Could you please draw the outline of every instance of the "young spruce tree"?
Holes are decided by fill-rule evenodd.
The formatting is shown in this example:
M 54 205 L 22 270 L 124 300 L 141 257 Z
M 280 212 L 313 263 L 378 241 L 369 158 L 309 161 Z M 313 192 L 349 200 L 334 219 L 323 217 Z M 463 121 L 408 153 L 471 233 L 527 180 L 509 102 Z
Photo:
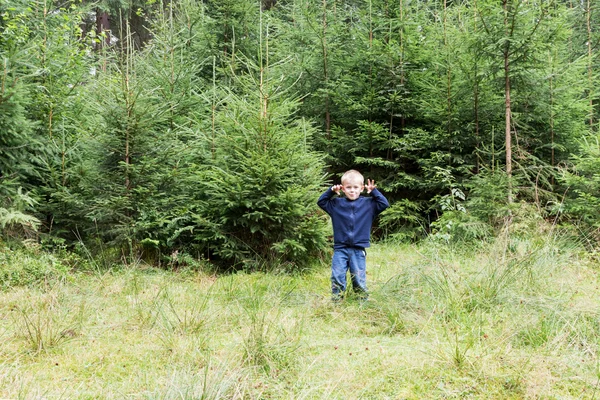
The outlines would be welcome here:
M 248 72 L 231 77 L 235 85 L 215 114 L 214 129 L 210 144 L 211 154 L 205 165 L 196 172 L 197 200 L 190 227 L 193 243 L 211 257 L 222 262 L 224 266 L 236 268 L 294 270 L 309 265 L 326 247 L 325 222 L 316 209 L 316 200 L 324 185 L 323 163 L 322 156 L 312 150 L 312 140 L 315 130 L 309 122 L 294 115 L 300 103 L 290 93 L 291 88 L 281 85 L 287 66 L 285 61 L 270 63 L 269 57 L 277 56 L 269 52 L 268 28 L 264 30 L 261 17 L 260 32 L 261 42 L 256 63 L 249 58 L 237 61 L 245 64 Z

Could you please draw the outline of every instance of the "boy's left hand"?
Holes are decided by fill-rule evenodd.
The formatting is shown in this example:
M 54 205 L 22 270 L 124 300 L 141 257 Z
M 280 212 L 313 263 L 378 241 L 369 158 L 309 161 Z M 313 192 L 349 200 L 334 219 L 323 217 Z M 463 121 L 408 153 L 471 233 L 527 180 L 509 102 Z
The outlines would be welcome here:
M 366 184 L 367 193 L 369 193 L 378 186 L 375 185 L 375 184 L 374 180 L 368 179 L 367 180 L 367 186 Z

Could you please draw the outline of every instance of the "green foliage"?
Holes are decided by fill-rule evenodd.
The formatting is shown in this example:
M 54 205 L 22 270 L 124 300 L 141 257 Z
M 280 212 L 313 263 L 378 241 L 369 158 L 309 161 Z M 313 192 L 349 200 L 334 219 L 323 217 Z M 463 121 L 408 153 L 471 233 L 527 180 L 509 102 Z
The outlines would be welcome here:
M 573 166 L 569 169 L 565 169 L 563 176 L 564 183 L 569 186 L 569 195 L 565 200 L 565 210 L 569 214 L 575 217 L 589 227 L 597 228 L 600 227 L 600 220 L 598 211 L 600 206 L 600 138 L 596 135 L 591 135 L 587 138 L 584 138 L 580 144 L 580 154 L 573 157 Z
M 14 193 L 15 189 L 25 183 L 25 177 L 33 171 L 33 166 L 28 157 L 28 152 L 38 146 L 39 142 L 32 137 L 32 130 L 33 122 L 27 119 L 25 110 L 27 87 L 20 80 L 20 76 L 14 73 L 15 68 L 11 65 L 14 60 L 4 58 L 4 63 L 1 79 L 0 106 L 0 151 L 0 196 L 7 196 Z
M 199 201 L 191 220 L 195 225 L 191 234 L 193 242 L 223 261 L 252 268 L 278 267 L 285 269 L 294 269 L 306 265 L 325 248 L 324 220 L 317 214 L 315 201 L 324 183 L 321 168 L 322 162 L 319 155 L 311 150 L 310 146 L 314 130 L 306 120 L 294 119 L 293 114 L 297 102 L 270 100 L 266 116 L 262 116 L 261 98 L 255 96 L 247 98 L 231 94 L 225 107 L 219 111 L 217 118 L 218 130 L 214 142 L 214 157 L 206 161 L 208 166 L 196 172 L 195 183 Z
M 442 240 L 446 242 L 461 243 L 473 243 L 490 238 L 493 232 L 492 226 L 469 213 L 460 211 L 447 211 L 438 219 L 431 224 L 432 233 L 432 237 L 437 240 Z
M 89 10 L 84 5 L 76 4 L 66 5 L 49 1 L 46 11 L 33 32 L 32 41 L 35 63 L 31 66 L 36 74 L 31 81 L 36 89 L 31 91 L 28 113 L 31 119 L 36 121 L 35 136 L 42 144 L 31 156 L 34 161 L 36 170 L 29 179 L 36 188 L 36 194 L 40 200 L 37 210 L 45 225 L 44 231 L 73 239 L 72 231 L 78 210 L 65 202 L 79 182 L 75 169 L 82 156 L 82 144 L 89 137 L 91 129 L 96 121 L 93 117 L 87 90 L 87 86 L 93 78 L 93 72 L 96 67 L 94 58 L 90 50 L 90 38 L 82 34 L 81 25 Z
M 516 237 L 526 237 L 530 232 L 535 231 L 545 224 L 544 218 L 550 210 L 550 204 L 547 211 L 542 209 L 539 204 L 532 204 L 525 201 L 509 203 L 506 194 L 508 177 L 503 171 L 483 171 L 471 179 L 466 185 L 468 197 L 459 189 L 453 188 L 450 194 L 439 197 L 440 209 L 444 212 L 441 216 L 431 223 L 432 238 L 455 244 L 476 244 L 482 240 L 489 240 L 508 231 Z M 525 183 L 521 185 L 520 176 L 512 180 L 524 188 L 519 192 L 524 197 L 531 188 L 527 188 Z M 533 191 L 538 190 L 534 186 Z
M 469 198 L 467 205 L 470 212 L 477 218 L 493 227 L 497 228 L 503 226 L 506 220 L 510 215 L 510 207 L 507 200 L 506 189 L 508 185 L 508 179 L 505 173 L 501 171 L 491 170 L 493 171 L 485 171 L 473 177 L 470 181 L 468 186 L 469 190 Z
M 22 188 L 19 187 L 14 196 L 9 197 L 5 200 L 4 204 L 0 203 L 0 232 L 3 237 L 31 237 L 38 229 L 40 225 L 39 219 L 28 213 L 32 211 L 36 203 L 34 199 L 30 197 L 28 193 L 23 193 Z
M 243 63 L 238 63 L 239 57 L 250 57 L 254 59 L 260 46 L 259 39 L 260 34 L 257 28 L 259 24 L 260 6 L 259 2 L 248 0 L 208 0 L 206 4 L 206 13 L 208 17 L 205 28 L 212 39 L 209 43 L 211 53 L 217 55 L 219 60 L 219 66 L 227 69 L 231 67 L 235 70 L 244 69 Z
M 17 186 L 25 188 L 36 202 L 30 209 L 44 225 L 43 230 L 52 231 L 54 221 L 60 228 L 71 216 L 53 197 L 69 191 L 67 185 L 71 184 L 69 167 L 77 154 L 76 128 L 85 117 L 81 105 L 84 100 L 78 96 L 89 72 L 89 53 L 85 47 L 85 38 L 81 37 L 80 22 L 85 10 L 74 5 L 56 4 L 50 1 L 43 4 L 17 1 L 8 6 L 2 2 L 2 39 L 0 43 L 0 53 L 2 57 L 2 84 L 0 128 L 3 133 L 0 137 L 0 193 L 14 199 Z
M 173 265 L 174 255 L 217 260 L 224 266 L 292 269 L 320 256 L 326 234 L 313 202 L 324 185 L 323 166 L 331 176 L 355 167 L 377 183 L 392 203 L 374 236 L 413 241 L 430 231 L 443 240 L 475 241 L 488 238 L 510 222 L 516 222 L 515 232 L 538 219 L 516 218 L 524 209 L 546 218 L 549 212 L 566 212 L 596 227 L 594 208 L 600 204 L 594 191 L 593 145 L 579 143 L 595 126 L 598 114 L 597 48 L 587 44 L 596 42 L 598 32 L 582 28 L 597 19 L 596 4 L 573 7 L 565 2 L 476 1 L 438 2 L 372 0 L 368 2 L 253 1 L 249 0 L 156 2 L 109 1 L 74 3 L 0 1 L 0 190 L 1 225 L 29 229 L 39 222 L 40 233 L 53 235 L 73 246 L 81 240 L 100 253 Z M 505 89 L 510 91 L 512 170 L 508 177 L 505 173 Z M 116 43 L 99 45 L 98 40 L 105 32 L 93 32 L 90 19 L 103 17 L 108 12 Z M 34 201 L 25 211 L 10 205 L 21 186 Z M 571 159 L 576 168 L 560 181 L 556 170 Z M 561 198 L 566 191 L 569 197 L 562 208 Z
M 19 226 L 23 229 L 30 229 L 35 231 L 41 222 L 36 218 L 30 215 L 25 214 L 19 211 L 11 209 L 0 208 L 0 226 L 3 230 L 8 229 L 15 226 Z
M 416 202 L 407 199 L 403 199 L 393 203 L 379 219 L 379 226 L 383 231 L 383 236 L 393 240 L 403 241 L 408 240 L 414 240 L 423 236 L 425 232 L 425 222 L 421 214 L 421 206 Z
M 123 53 L 115 55 L 119 63 L 112 64 L 109 73 L 102 73 L 89 89 L 95 100 L 93 104 L 97 122 L 95 136 L 86 140 L 81 149 L 88 155 L 77 164 L 78 185 L 75 196 L 66 196 L 61 200 L 69 202 L 84 221 L 83 230 L 87 237 L 98 235 L 101 239 L 124 249 L 126 254 L 133 255 L 142 240 L 159 240 L 162 246 L 166 246 L 166 225 L 171 212 L 176 206 L 189 200 L 182 188 L 181 166 L 185 166 L 190 160 L 194 151 L 190 139 L 190 130 L 184 127 L 189 121 L 188 113 L 200 103 L 192 92 L 201 88 L 195 76 L 201 66 L 189 57 L 184 57 L 181 46 L 172 42 L 173 37 L 182 32 L 175 28 L 169 29 L 167 25 L 157 25 L 157 39 L 141 54 L 133 52 L 131 47 L 125 47 Z
M 32 46 L 29 41 L 29 25 L 32 11 L 20 3 L 10 8 L 8 2 L 1 2 L 0 7 L 1 20 L 0 25 L 0 174 L 0 197 L 12 196 L 18 187 L 26 185 L 26 176 L 34 171 L 30 154 L 40 146 L 39 140 L 31 134 L 36 123 L 28 118 L 26 108 L 29 101 L 30 82 L 32 71 L 27 67 L 31 60 Z
M 61 258 L 51 254 L 25 250 L 23 249 L 11 249 L 0 243 L 2 247 L 0 253 L 0 281 L 0 289 L 5 290 L 21 286 L 34 286 L 55 281 L 60 281 L 66 279 L 70 268 L 65 264 Z

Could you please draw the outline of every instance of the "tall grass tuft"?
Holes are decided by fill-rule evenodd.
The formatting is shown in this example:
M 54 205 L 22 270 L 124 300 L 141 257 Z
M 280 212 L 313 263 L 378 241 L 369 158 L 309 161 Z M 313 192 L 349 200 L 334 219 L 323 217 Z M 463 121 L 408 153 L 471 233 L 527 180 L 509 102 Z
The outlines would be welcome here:
M 549 346 L 560 333 L 565 326 L 559 315 L 553 314 L 548 315 L 542 315 L 536 318 L 532 321 L 526 322 L 520 331 L 517 332 L 515 343 L 519 345 L 529 346 L 535 349 Z
M 34 300 L 33 304 L 27 304 L 16 307 L 16 313 L 14 316 L 14 323 L 17 328 L 16 333 L 19 336 L 27 343 L 29 349 L 36 353 L 48 350 L 75 339 L 79 336 L 82 327 L 86 312 L 86 306 L 85 302 L 80 303 L 75 309 L 72 305 L 64 304 L 51 293 L 50 295 L 43 295 L 36 301 Z
M 188 369 L 172 371 L 165 389 L 152 391 L 145 396 L 149 399 L 161 399 L 168 400 L 172 399 L 185 400 L 211 400 L 230 399 L 234 400 L 247 398 L 247 392 L 243 385 L 247 378 L 241 369 L 233 370 L 228 369 L 227 365 L 211 360 L 205 367 L 198 371 Z
M 186 296 L 178 302 L 168 288 L 163 288 L 160 293 L 161 302 L 155 303 L 157 319 L 156 326 L 158 330 L 156 334 L 165 349 L 171 352 L 181 349 L 180 353 L 185 352 L 196 355 L 196 359 L 203 362 L 208 356 L 210 349 L 210 332 L 211 324 L 216 316 L 209 314 L 209 302 L 211 291 L 210 287 L 205 293 Z M 184 349 L 179 348 L 183 345 Z
M 282 300 L 286 298 L 290 286 L 285 283 L 276 282 L 270 286 L 261 288 L 257 291 L 251 291 L 249 295 L 239 302 L 246 318 L 242 322 L 246 327 L 243 339 L 243 361 L 245 365 L 259 367 L 266 375 L 278 376 L 285 372 L 287 376 L 294 373 L 294 368 L 303 331 L 302 322 L 285 313 L 285 309 L 281 306 Z

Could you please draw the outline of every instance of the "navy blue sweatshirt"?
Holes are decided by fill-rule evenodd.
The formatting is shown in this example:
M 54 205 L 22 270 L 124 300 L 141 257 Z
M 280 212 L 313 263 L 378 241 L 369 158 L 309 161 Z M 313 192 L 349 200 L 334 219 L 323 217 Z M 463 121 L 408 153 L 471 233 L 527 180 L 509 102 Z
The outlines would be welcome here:
M 334 236 L 334 249 L 350 247 L 366 248 L 370 246 L 370 233 L 373 222 L 376 216 L 390 206 L 387 200 L 376 188 L 371 191 L 371 197 L 360 197 L 353 201 L 343 197 L 336 197 L 336 193 L 330 188 L 321 195 L 317 203 L 322 209 L 330 215 L 332 221 Z

